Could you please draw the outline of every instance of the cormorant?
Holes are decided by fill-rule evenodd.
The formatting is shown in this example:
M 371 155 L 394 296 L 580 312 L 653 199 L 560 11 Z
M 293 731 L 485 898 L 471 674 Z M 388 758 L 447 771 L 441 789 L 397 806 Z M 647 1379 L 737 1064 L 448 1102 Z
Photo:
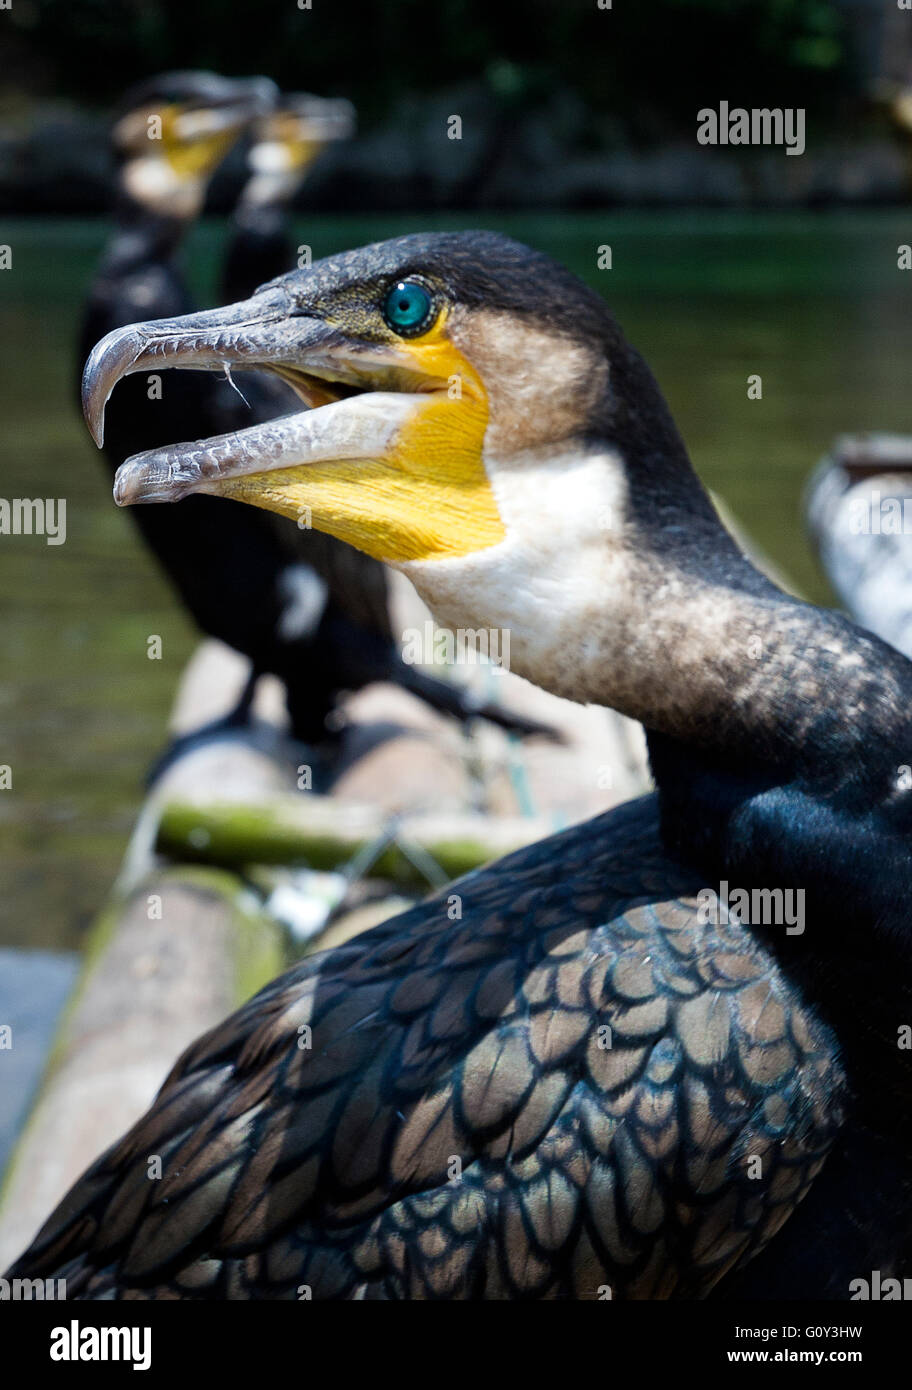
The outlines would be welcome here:
M 165 502 L 201 490 L 292 513 L 308 504 L 316 525 L 404 571 L 444 625 L 510 628 L 513 669 L 562 696 L 613 706 L 645 723 L 658 791 L 508 857 L 338 948 L 309 958 L 282 976 L 182 1055 L 146 1116 L 72 1188 L 10 1275 L 66 1278 L 68 1298 L 547 1298 L 847 1297 L 855 1277 L 902 1272 L 910 1256 L 910 895 L 910 789 L 898 773 L 912 746 L 912 668 L 905 658 L 843 617 L 788 596 L 755 570 L 717 520 L 654 379 L 599 297 L 549 258 L 489 232 L 412 235 L 332 257 L 275 281 L 245 303 L 171 322 L 134 325 L 99 343 L 86 368 L 86 415 L 97 438 L 106 397 L 120 376 L 158 366 L 209 368 L 246 364 L 276 371 L 317 407 L 223 440 L 168 445 L 125 463 L 116 482 L 118 502 Z M 162 1178 L 149 1180 L 149 1155 L 160 1157 Z
M 259 286 L 294 267 L 296 262 L 295 247 L 290 233 L 288 211 L 304 183 L 314 162 L 328 145 L 352 137 L 356 123 L 354 106 L 344 99 L 329 99 L 302 93 L 282 94 L 278 107 L 255 124 L 247 159 L 250 175 L 239 198 L 232 221 L 232 235 L 224 261 L 221 288 L 222 302 L 231 302 L 251 295 Z
M 551 730 L 403 661 L 393 639 L 389 616 L 387 578 L 382 565 L 306 528 L 303 512 L 293 524 L 259 512 L 229 507 L 221 499 L 193 498 L 179 508 L 135 513 L 140 532 L 199 628 L 249 657 L 253 674 L 229 723 L 246 718 L 257 675 L 270 671 L 284 683 L 292 736 L 313 746 L 332 743 L 326 721 L 342 693 L 379 680 L 394 680 L 439 710 L 464 720 L 481 716 L 517 734 L 554 736 Z M 90 292 L 81 337 L 81 363 L 99 337 L 138 318 L 181 315 L 194 307 L 176 254 L 185 230 L 201 211 L 209 177 L 236 139 L 273 106 L 277 91 L 267 79 L 228 80 L 207 72 L 171 73 L 142 84 L 126 97 L 112 135 L 120 160 L 115 229 Z M 199 438 L 266 421 L 295 402 L 291 393 L 262 386 L 262 377 L 236 390 L 228 380 L 202 374 L 174 378 L 158 386 L 154 365 L 145 376 L 123 384 L 110 403 L 104 451 L 113 473 L 126 457 L 190 433 Z M 253 214 L 268 190 L 258 172 L 245 192 L 250 217 L 237 232 L 228 265 L 250 277 L 245 294 L 273 275 L 283 239 L 282 198 L 295 190 L 295 180 L 268 183 L 272 201 L 263 224 Z M 279 137 L 288 145 L 287 161 L 303 168 L 308 119 L 311 146 L 347 132 L 348 103 L 329 102 L 322 126 L 317 121 L 318 98 L 311 98 L 308 118 L 303 97 L 273 126 L 266 126 L 268 161 L 261 140 L 253 145 L 256 160 L 277 164 Z

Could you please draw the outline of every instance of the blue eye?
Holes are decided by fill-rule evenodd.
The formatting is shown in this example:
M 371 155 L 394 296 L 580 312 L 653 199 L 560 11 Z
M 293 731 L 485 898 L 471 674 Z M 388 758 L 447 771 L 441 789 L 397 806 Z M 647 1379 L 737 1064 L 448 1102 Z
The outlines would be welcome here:
M 383 314 L 388 325 L 401 336 L 414 336 L 429 327 L 433 316 L 433 301 L 430 293 L 422 284 L 404 279 L 393 286 L 387 294 L 383 306 Z

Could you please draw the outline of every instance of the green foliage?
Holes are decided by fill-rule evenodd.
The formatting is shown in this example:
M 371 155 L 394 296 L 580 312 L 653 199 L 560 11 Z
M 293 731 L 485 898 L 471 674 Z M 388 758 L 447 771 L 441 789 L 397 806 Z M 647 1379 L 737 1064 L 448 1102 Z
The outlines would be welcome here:
M 576 91 L 593 118 L 618 118 L 632 131 L 648 137 L 658 127 L 692 122 L 695 109 L 724 97 L 741 105 L 798 104 L 820 108 L 849 78 L 848 48 L 840 5 L 831 0 L 615 0 L 612 10 L 600 10 L 597 0 L 390 0 L 311 0 L 311 10 L 298 8 L 297 0 L 194 0 L 193 4 L 154 0 L 40 0 L 31 27 L 18 29 L 18 43 L 29 48 L 28 70 L 38 73 L 44 90 L 107 105 L 133 80 L 170 67 L 207 67 L 231 74 L 265 72 L 286 88 L 342 93 L 355 99 L 367 121 L 384 116 L 405 95 L 435 93 L 448 85 L 483 78 L 495 100 L 505 107 L 535 102 L 556 89 Z

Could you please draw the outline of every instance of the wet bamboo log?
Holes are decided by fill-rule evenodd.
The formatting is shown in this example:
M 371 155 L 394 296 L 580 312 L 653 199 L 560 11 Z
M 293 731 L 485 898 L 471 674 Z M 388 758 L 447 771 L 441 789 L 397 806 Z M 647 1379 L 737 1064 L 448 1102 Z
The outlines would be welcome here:
M 157 851 L 176 860 L 239 868 L 253 864 L 302 864 L 314 870 L 331 871 L 345 867 L 383 838 L 393 826 L 396 840 L 380 850 L 372 861 L 372 875 L 404 888 L 427 887 L 427 877 L 401 846 L 413 845 L 436 862 L 444 878 L 452 879 L 551 832 L 550 822 L 540 817 L 493 818 L 481 813 L 422 813 L 390 818 L 375 806 L 345 804 L 323 796 L 281 796 L 256 801 L 211 803 L 198 799 L 167 802 L 158 821 Z
M 0 1193 L 0 1270 L 21 1251 L 78 1175 L 145 1110 L 182 1049 L 276 974 L 284 963 L 282 934 L 236 873 L 195 865 L 169 865 L 155 853 L 155 828 L 162 803 L 188 783 L 213 791 L 228 785 L 235 796 L 273 794 L 294 784 L 278 753 L 234 737 L 190 750 L 168 770 L 147 800 L 110 899 L 90 931 L 79 982 L 61 1021 L 37 1100 L 20 1135 Z M 177 717 L 183 718 L 186 689 L 178 696 Z

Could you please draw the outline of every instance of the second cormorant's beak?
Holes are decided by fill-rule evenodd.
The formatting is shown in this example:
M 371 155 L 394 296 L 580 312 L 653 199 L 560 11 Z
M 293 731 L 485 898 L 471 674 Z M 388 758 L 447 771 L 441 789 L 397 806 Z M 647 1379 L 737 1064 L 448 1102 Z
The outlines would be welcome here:
M 269 174 L 298 170 L 305 171 L 327 144 L 348 139 L 354 134 L 356 123 L 354 107 L 343 99 L 325 99 L 302 95 L 284 98 L 277 109 L 257 124 L 254 143 L 249 156 L 251 167 L 256 173 Z
M 272 371 L 291 384 L 307 408 L 301 412 L 210 439 L 171 445 L 129 458 L 117 472 L 114 497 L 119 504 L 176 501 L 195 491 L 223 495 L 277 511 L 391 562 L 457 553 L 496 543 L 504 534 L 481 458 L 488 404 L 481 381 L 439 328 L 417 343 L 383 340 L 334 323 L 320 300 L 311 307 L 298 275 L 272 283 L 246 302 L 174 319 L 140 323 L 111 333 L 94 348 L 84 372 L 83 399 L 87 423 L 98 445 L 102 443 L 105 402 L 121 376 L 173 367 L 209 370 L 255 369 Z M 455 370 L 460 374 L 458 399 L 448 388 Z

